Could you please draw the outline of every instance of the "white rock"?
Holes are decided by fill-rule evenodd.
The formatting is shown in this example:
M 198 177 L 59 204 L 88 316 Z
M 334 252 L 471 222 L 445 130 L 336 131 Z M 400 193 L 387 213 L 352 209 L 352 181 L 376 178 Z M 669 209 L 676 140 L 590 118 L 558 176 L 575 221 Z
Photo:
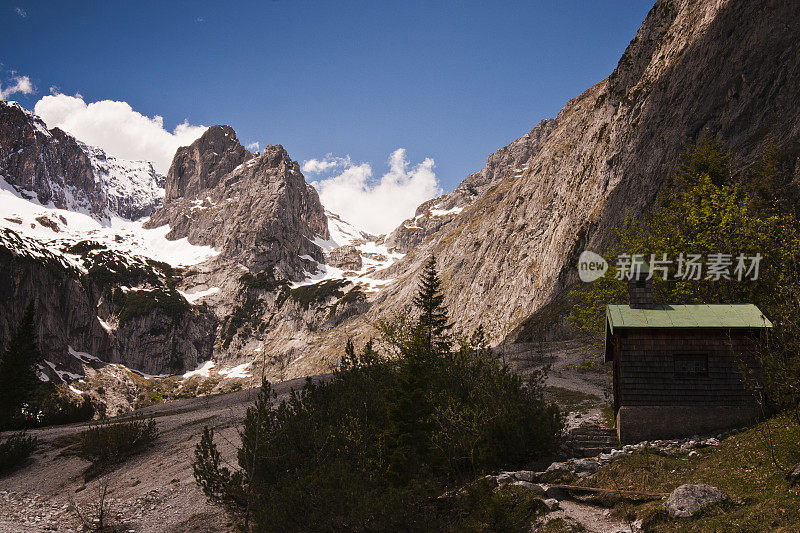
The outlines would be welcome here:
M 699 511 L 713 504 L 721 502 L 727 499 L 727 495 L 717 488 L 704 484 L 685 484 L 680 486 L 673 491 L 664 506 L 672 518 L 685 517 L 690 517 Z
M 547 508 L 551 511 L 557 510 L 559 508 L 559 504 L 558 500 L 551 498 L 543 500 L 543 501 Z

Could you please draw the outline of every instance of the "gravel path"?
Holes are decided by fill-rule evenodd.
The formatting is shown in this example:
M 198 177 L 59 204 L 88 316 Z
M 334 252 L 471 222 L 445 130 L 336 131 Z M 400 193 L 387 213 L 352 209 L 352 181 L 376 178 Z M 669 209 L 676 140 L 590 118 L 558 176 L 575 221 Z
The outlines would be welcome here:
M 604 515 L 605 509 L 595 506 L 583 503 L 566 500 L 559 501 L 560 509 L 547 515 L 547 520 L 551 521 L 559 518 L 563 519 L 566 523 L 580 524 L 584 529 L 586 533 L 630 533 L 632 530 L 630 526 L 607 517 Z

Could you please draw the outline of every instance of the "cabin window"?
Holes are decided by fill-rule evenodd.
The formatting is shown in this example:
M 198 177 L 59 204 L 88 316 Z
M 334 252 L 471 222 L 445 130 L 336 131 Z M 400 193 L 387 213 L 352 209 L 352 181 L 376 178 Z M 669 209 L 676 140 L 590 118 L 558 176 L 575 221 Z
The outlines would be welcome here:
M 674 377 L 685 378 L 703 377 L 708 375 L 708 358 L 707 354 L 687 354 L 676 354 L 673 356 L 674 360 Z

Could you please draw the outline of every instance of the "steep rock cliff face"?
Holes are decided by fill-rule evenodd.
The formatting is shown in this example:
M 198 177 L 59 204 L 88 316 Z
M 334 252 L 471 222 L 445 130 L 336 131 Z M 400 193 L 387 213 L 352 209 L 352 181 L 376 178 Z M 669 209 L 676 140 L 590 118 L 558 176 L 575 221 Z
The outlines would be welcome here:
M 85 210 L 98 217 L 106 217 L 105 204 L 102 188 L 96 183 L 89 159 L 75 139 L 58 128 L 49 131 L 42 120 L 23 109 L 17 103 L 0 101 L 0 175 L 9 183 L 22 190 L 28 191 L 43 204 L 51 203 L 57 207 L 74 210 Z
M 0 350 L 4 350 L 6 343 L 17 327 L 28 306 L 33 304 L 36 314 L 36 324 L 40 349 L 46 359 L 56 365 L 58 369 L 76 373 L 80 372 L 80 361 L 70 355 L 69 348 L 79 351 L 93 353 L 102 358 L 111 356 L 111 340 L 97 319 L 93 303 L 82 284 L 79 270 L 58 255 L 38 245 L 34 240 L 21 237 L 12 231 L 0 229 Z M 44 367 L 44 372 L 52 379 L 57 379 L 49 367 Z
M 402 253 L 406 253 L 423 242 L 427 237 L 442 230 L 448 224 L 467 206 L 480 196 L 495 182 L 506 177 L 521 177 L 522 173 L 528 170 L 528 164 L 555 127 L 556 121 L 552 119 L 546 119 L 539 122 L 530 132 L 504 147 L 489 155 L 485 167 L 467 177 L 451 192 L 423 203 L 417 208 L 414 218 L 404 221 L 401 225 L 388 235 L 385 242 L 388 247 Z
M 675 166 L 684 147 L 705 135 L 724 141 L 733 154 L 733 168 L 743 168 L 756 160 L 767 140 L 789 148 L 800 146 L 800 92 L 800 11 L 789 1 L 750 2 L 746 0 L 660 0 L 655 4 L 612 74 L 568 102 L 557 116 L 489 158 L 486 169 L 470 176 L 456 191 L 420 206 L 415 217 L 387 237 L 387 244 L 408 253 L 379 275 L 390 282 L 373 294 L 363 315 L 345 321 L 331 331 L 287 334 L 278 331 L 263 350 L 279 354 L 290 340 L 302 338 L 305 357 L 281 369 L 281 378 L 313 373 L 337 360 L 346 337 L 364 340 L 376 332 L 370 324 L 387 315 L 409 311 L 422 264 L 435 253 L 444 285 L 445 299 L 458 328 L 467 332 L 482 323 L 495 343 L 503 340 L 538 309 L 559 299 L 576 279 L 575 262 L 582 249 L 603 250 L 613 239 L 613 230 L 628 214 L 636 216 L 648 209 L 663 179 Z M 529 149 L 518 157 L 511 155 L 523 145 Z M 483 188 L 471 195 L 476 177 Z
M 219 182 L 221 178 L 252 156 L 239 142 L 233 129 L 226 125 L 212 126 L 196 141 L 191 146 L 178 148 L 168 172 L 165 194 L 167 201 L 179 198 L 194 198 L 206 190 L 214 188 Z
M 297 280 L 303 278 L 306 271 L 314 271 L 314 261 L 323 262 L 322 249 L 313 242 L 317 238 L 328 239 L 327 219 L 316 191 L 306 183 L 298 165 L 280 145 L 268 145 L 259 156 L 254 157 L 241 147 L 229 127 L 214 126 L 187 149 L 179 148 L 167 179 L 167 199 L 164 207 L 155 213 L 148 223 L 149 228 L 169 224 L 172 229 L 167 238 L 188 237 L 190 243 L 210 245 L 221 252 L 218 263 L 240 263 L 253 272 L 259 272 L 268 267 L 276 267 L 279 277 Z M 194 154 L 198 161 L 215 160 L 217 156 L 208 156 L 208 150 L 219 150 L 218 154 L 226 154 L 215 164 L 194 165 L 198 170 L 184 186 L 187 174 L 178 172 L 187 153 Z M 176 191 L 187 191 L 177 198 Z
M 95 178 L 102 188 L 105 196 L 105 204 L 108 210 L 125 219 L 134 220 L 149 216 L 163 203 L 164 193 L 165 177 L 155 171 L 152 163 L 147 161 L 135 161 L 120 159 L 109 155 L 101 149 L 78 142 L 89 158 Z
M 174 374 L 195 368 L 198 362 L 211 358 L 217 322 L 207 309 L 190 305 L 173 286 L 175 273 L 167 265 L 106 250 L 102 245 L 88 241 L 56 250 L 44 246 L 36 240 L 24 237 L 9 229 L 0 230 L 0 353 L 29 305 L 34 305 L 40 349 L 48 363 L 42 370 L 53 381 L 64 375 L 74 377 L 82 374 L 82 364 L 118 363 L 147 374 Z
M 378 312 L 408 305 L 419 267 L 429 254 L 436 253 L 444 281 L 447 303 L 462 328 L 469 329 L 482 322 L 499 340 L 521 321 L 559 293 L 572 281 L 575 255 L 584 248 L 602 249 L 613 236 L 611 230 L 628 213 L 636 215 L 647 209 L 662 180 L 675 165 L 684 146 L 705 134 L 726 142 L 735 155 L 734 167 L 754 161 L 768 138 L 784 146 L 800 141 L 800 115 L 796 112 L 800 82 L 800 11 L 790 2 L 664 0 L 656 3 L 610 77 L 567 103 L 522 169 L 510 169 L 445 225 L 413 249 L 387 272 L 400 280 L 379 296 Z

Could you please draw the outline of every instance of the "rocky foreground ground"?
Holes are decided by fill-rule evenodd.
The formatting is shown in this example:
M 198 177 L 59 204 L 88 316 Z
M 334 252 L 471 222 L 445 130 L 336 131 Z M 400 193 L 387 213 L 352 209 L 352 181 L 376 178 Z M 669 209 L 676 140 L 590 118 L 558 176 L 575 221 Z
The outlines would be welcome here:
M 246 409 L 254 400 L 258 390 L 250 389 L 229 394 L 188 399 L 152 406 L 136 412 L 136 416 L 155 416 L 161 434 L 152 447 L 128 460 L 107 476 L 110 515 L 118 518 L 125 530 L 138 533 L 155 532 L 218 532 L 231 530 L 232 526 L 221 508 L 210 505 L 193 479 L 191 467 L 193 450 L 205 425 L 214 426 L 220 450 L 225 460 L 235 464 L 235 450 L 238 443 L 237 427 Z M 43 444 L 29 465 L 3 479 L 0 491 L 0 531 L 11 533 L 50 531 L 81 531 L 82 524 L 74 506 L 91 515 L 98 500 L 98 490 L 105 478 L 99 478 L 84 484 L 82 473 L 89 463 L 81 458 L 63 455 L 65 439 L 86 429 L 85 424 L 40 429 L 32 432 Z M 304 380 L 293 380 L 274 385 L 279 398 L 286 397 L 293 388 L 301 388 Z

